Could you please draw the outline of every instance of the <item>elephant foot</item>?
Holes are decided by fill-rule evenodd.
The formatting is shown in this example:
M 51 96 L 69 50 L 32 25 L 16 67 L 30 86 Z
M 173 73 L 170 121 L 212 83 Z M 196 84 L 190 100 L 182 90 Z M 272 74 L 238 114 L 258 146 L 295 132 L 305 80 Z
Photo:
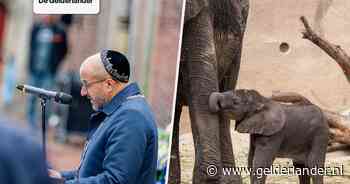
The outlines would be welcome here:
M 194 171 L 193 182 L 191 183 L 196 184 L 221 184 L 220 177 L 219 175 L 208 175 L 208 173 L 203 174 L 202 172 Z
M 219 183 L 224 184 L 240 184 L 244 183 L 242 181 L 242 177 L 239 175 L 233 175 L 227 176 L 223 175 L 221 179 L 221 182 Z

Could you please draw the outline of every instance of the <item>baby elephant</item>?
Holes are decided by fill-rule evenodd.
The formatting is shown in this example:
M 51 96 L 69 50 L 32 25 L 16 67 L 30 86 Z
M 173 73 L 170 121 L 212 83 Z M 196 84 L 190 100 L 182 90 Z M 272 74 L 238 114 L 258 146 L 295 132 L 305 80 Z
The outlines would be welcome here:
M 248 167 L 252 168 L 251 183 L 258 184 L 264 184 L 266 179 L 266 174 L 270 174 L 275 170 L 269 170 L 273 162 L 276 157 L 289 158 L 293 159 L 294 171 L 303 171 L 299 176 L 300 183 L 305 184 L 309 184 L 312 177 L 313 184 L 323 184 L 323 175 L 317 175 L 317 168 L 324 168 L 325 157 L 329 135 L 329 129 L 328 124 L 320 108 L 312 104 L 300 105 L 289 105 L 276 102 L 264 97 L 254 90 L 238 90 L 234 91 L 229 91 L 221 93 L 212 93 L 209 100 L 210 111 L 217 112 L 221 110 L 232 119 L 236 120 L 236 130 L 241 133 L 250 133 L 250 148 L 248 158 Z

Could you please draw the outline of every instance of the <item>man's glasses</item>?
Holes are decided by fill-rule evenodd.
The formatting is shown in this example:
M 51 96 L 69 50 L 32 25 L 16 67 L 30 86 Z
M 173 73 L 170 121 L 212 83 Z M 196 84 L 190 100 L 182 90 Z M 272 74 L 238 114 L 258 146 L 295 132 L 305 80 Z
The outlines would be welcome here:
M 90 82 L 83 80 L 82 83 L 82 88 L 87 89 L 93 85 L 98 83 L 103 82 L 108 79 L 101 79 L 103 80 L 99 80 Z

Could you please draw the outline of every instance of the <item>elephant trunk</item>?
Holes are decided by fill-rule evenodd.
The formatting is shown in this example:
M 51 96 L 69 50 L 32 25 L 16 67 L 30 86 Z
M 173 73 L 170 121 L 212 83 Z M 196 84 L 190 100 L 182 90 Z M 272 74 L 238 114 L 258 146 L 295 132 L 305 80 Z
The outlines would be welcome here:
M 215 113 L 219 111 L 220 111 L 221 107 L 221 103 L 220 103 L 223 97 L 224 96 L 220 93 L 218 92 L 214 92 L 210 95 L 209 100 L 209 108 L 211 112 Z

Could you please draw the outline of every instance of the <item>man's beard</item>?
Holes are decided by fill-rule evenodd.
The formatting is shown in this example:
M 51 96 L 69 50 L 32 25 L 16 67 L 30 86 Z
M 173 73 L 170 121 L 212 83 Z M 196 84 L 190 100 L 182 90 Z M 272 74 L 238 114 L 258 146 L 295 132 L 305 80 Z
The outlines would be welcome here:
M 98 110 L 102 109 L 103 105 L 107 102 L 106 101 L 104 98 L 100 97 L 96 97 L 94 98 L 88 97 L 92 106 L 92 107 L 94 111 L 98 111 Z

